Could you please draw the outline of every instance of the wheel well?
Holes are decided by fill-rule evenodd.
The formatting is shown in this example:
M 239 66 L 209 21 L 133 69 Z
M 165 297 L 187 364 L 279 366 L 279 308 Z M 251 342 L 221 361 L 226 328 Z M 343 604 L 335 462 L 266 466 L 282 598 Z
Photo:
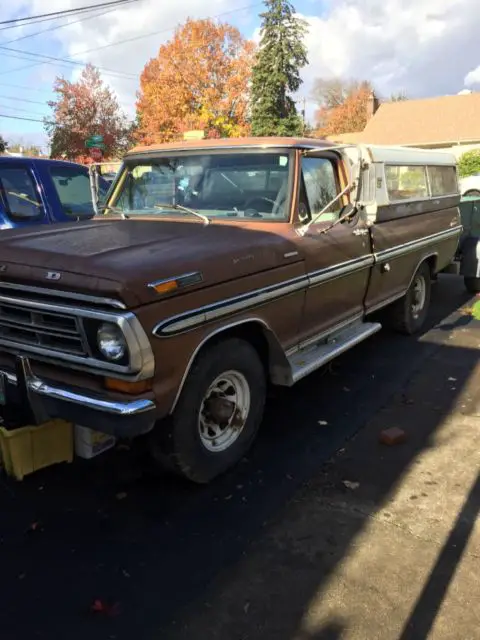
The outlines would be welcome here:
M 255 321 L 238 324 L 228 328 L 215 334 L 205 342 L 201 349 L 202 350 L 232 337 L 243 339 L 251 344 L 257 351 L 264 365 L 268 368 L 269 354 L 269 347 L 262 325 Z
M 436 255 L 432 255 L 428 257 L 427 257 L 424 262 L 429 266 L 430 271 L 430 275 L 432 279 L 436 279 L 437 275 L 437 262 L 438 256 Z
M 221 342 L 233 337 L 242 339 L 250 343 L 256 350 L 264 366 L 268 378 L 270 382 L 278 384 L 284 384 L 289 372 L 287 359 L 283 350 L 274 333 L 265 325 L 259 321 L 255 320 L 249 320 L 232 326 L 221 329 L 206 339 L 196 355 L 196 357 L 206 349 Z

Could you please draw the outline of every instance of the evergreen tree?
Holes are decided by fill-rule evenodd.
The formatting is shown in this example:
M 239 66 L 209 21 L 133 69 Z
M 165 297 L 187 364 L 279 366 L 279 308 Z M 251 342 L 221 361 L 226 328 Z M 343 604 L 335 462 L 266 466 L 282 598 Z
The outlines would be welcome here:
M 307 51 L 303 41 L 307 28 L 306 23 L 294 15 L 295 10 L 289 0 L 265 0 L 266 11 L 259 15 L 262 19 L 260 48 L 252 71 L 251 106 L 251 123 L 252 135 L 259 136 L 285 135 L 290 136 L 300 135 L 303 131 L 303 122 L 296 109 L 292 94 L 298 91 L 302 83 L 300 71 L 307 63 Z

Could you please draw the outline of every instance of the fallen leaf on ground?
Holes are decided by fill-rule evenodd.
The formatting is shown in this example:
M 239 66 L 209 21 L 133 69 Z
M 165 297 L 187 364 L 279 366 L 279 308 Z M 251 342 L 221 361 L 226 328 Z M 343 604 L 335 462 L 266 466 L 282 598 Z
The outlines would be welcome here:
M 120 492 L 116 494 L 117 501 L 118 500 L 122 500 L 126 498 L 127 497 L 127 493 L 125 492 Z
M 114 616 L 118 615 L 120 611 L 119 603 L 115 603 L 112 605 L 105 603 L 99 599 L 95 599 L 91 607 L 92 612 L 106 614 L 104 615 Z
M 318 423 L 320 426 L 324 426 L 328 425 L 328 422 L 324 420 L 319 420 Z
M 360 484 L 359 482 L 354 482 L 346 480 L 343 481 L 344 486 L 352 490 L 355 490 L 359 488 Z

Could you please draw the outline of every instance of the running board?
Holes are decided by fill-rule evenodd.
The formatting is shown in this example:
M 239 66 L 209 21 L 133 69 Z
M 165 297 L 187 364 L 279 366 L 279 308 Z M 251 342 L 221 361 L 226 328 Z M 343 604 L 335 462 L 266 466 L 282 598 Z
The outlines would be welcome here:
M 382 327 L 380 323 L 362 322 L 350 326 L 334 335 L 326 341 L 314 345 L 299 351 L 291 355 L 288 359 L 291 370 L 291 379 L 293 384 L 372 335 L 379 331 Z

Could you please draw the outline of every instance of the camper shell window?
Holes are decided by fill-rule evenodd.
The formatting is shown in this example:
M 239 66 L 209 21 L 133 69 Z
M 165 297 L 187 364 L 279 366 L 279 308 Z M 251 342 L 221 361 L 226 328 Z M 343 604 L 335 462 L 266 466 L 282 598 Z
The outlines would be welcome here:
M 385 176 L 389 200 L 393 202 L 410 201 L 435 197 L 444 197 L 458 194 L 458 184 L 455 166 L 439 165 L 385 165 Z
M 431 194 L 433 196 L 445 196 L 458 194 L 459 191 L 456 170 L 454 166 L 429 166 L 427 168 Z

